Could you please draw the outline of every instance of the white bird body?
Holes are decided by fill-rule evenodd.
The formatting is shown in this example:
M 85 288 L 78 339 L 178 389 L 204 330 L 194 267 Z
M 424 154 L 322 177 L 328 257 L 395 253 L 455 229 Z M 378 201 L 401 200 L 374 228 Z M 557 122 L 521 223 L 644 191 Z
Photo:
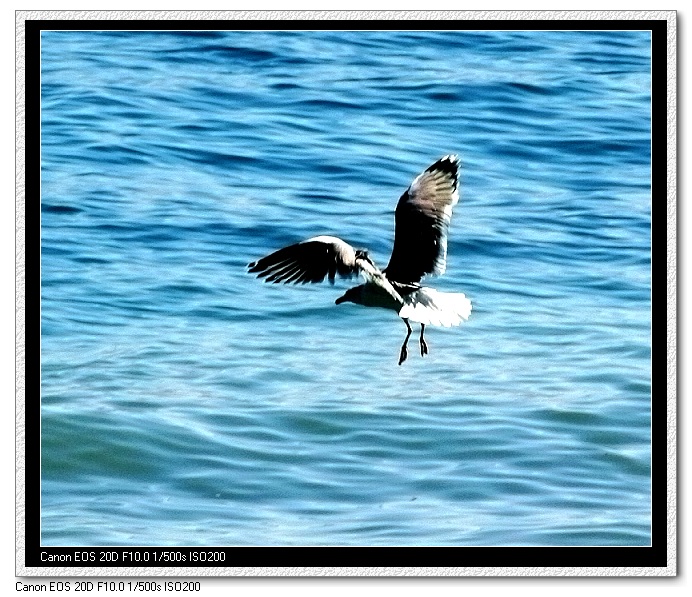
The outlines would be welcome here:
M 336 304 L 351 302 L 370 307 L 380 307 L 396 311 L 406 324 L 408 332 L 400 353 L 399 365 L 407 359 L 407 343 L 411 333 L 409 319 L 421 324 L 420 347 L 422 356 L 429 352 L 424 337 L 424 325 L 456 326 L 469 318 L 472 308 L 470 300 L 463 293 L 444 293 L 420 285 L 420 281 L 425 274 L 441 275 L 446 271 L 447 235 L 454 205 L 459 201 L 458 184 L 459 161 L 457 156 L 449 155 L 440 159 L 415 178 L 398 202 L 395 216 L 396 222 L 394 246 L 388 266 L 383 270 L 378 269 L 365 250 L 356 249 L 338 237 L 322 235 L 283 248 L 249 265 L 249 271 L 270 282 L 298 283 L 321 282 L 327 277 L 332 284 L 337 276 L 348 278 L 360 273 L 366 282 L 350 289 L 336 300 Z
M 457 326 L 469 318 L 472 308 L 471 301 L 462 293 L 444 293 L 431 288 L 423 287 L 405 298 L 404 304 L 399 312 L 399 316 L 404 319 L 408 319 L 426 325 L 431 325 L 447 327 Z
M 368 307 L 378 307 L 396 311 L 399 316 L 422 324 L 449 327 L 458 325 L 469 318 L 472 308 L 470 300 L 462 293 L 444 293 L 428 287 L 418 287 L 398 300 L 394 298 L 377 283 L 367 283 L 355 287 L 349 290 L 346 295 L 337 299 L 336 304 L 344 302 L 352 302 Z

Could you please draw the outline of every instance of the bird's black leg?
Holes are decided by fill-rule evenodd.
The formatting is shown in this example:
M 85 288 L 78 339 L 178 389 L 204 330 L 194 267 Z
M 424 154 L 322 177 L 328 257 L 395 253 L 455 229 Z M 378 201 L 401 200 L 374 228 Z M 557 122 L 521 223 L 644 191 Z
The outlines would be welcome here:
M 401 365 L 407 358 L 408 353 L 407 352 L 407 343 L 412 332 L 412 328 L 409 324 L 408 319 L 403 319 L 407 327 L 407 334 L 404 342 L 401 348 L 399 363 L 397 364 Z
M 427 344 L 424 338 L 424 334 L 425 324 L 421 324 L 420 343 L 421 356 L 428 354 L 428 349 Z

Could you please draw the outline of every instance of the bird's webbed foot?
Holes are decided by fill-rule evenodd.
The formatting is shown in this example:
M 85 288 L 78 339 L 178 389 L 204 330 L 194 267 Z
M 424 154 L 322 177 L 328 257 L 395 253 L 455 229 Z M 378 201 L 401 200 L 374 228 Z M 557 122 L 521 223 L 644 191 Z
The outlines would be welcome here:
M 403 344 L 401 348 L 399 361 L 398 364 L 401 365 L 407 358 L 408 354 L 407 347 L 407 343 L 412 332 L 412 328 L 411 328 L 407 319 L 403 319 L 407 327 L 407 334 Z
M 398 363 L 398 365 L 400 365 L 407 359 L 408 353 L 406 344 L 403 344 L 401 348 L 400 355 Z
M 428 347 L 426 342 L 424 338 L 420 338 L 420 347 L 421 355 L 422 357 L 428 354 Z

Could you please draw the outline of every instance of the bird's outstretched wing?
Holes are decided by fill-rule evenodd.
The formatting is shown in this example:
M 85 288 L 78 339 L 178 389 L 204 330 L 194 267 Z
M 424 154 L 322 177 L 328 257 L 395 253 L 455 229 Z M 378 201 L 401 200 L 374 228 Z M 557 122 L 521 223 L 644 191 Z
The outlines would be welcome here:
M 323 281 L 327 277 L 332 284 L 337 275 L 344 278 L 349 278 L 359 273 L 363 268 L 359 252 L 346 242 L 336 237 L 328 236 L 318 236 L 280 249 L 261 259 L 249 264 L 249 271 L 268 282 L 279 283 L 315 283 Z
M 459 198 L 458 186 L 459 160 L 456 155 L 446 155 L 430 166 L 414 180 L 398 202 L 395 215 L 395 239 L 390 261 L 384 272 L 389 280 L 405 283 L 418 283 L 425 274 L 443 274 L 446 268 L 447 244 L 447 234 L 452 215 L 452 210 Z
M 398 302 L 403 302 L 402 298 L 392 285 L 363 250 L 357 250 L 340 238 L 329 236 L 319 236 L 283 248 L 255 262 L 249 264 L 249 273 L 255 273 L 260 278 L 265 278 L 265 282 L 280 283 L 313 283 L 322 282 L 326 276 L 333 285 L 337 275 L 343 278 L 348 278 L 361 273 L 365 279 L 380 286 Z

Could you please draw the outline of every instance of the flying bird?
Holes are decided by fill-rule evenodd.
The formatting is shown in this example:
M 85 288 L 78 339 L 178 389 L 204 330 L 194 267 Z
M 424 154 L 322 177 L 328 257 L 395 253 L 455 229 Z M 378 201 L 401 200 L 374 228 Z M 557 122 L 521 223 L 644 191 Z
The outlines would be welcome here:
M 402 364 L 408 357 L 407 345 L 412 331 L 409 320 L 420 323 L 421 327 L 419 342 L 421 357 L 429 353 L 424 336 L 425 325 L 454 326 L 468 319 L 472 309 L 470 300 L 462 293 L 444 293 L 421 285 L 422 278 L 427 274 L 440 275 L 446 271 L 447 235 L 453 208 L 459 200 L 458 180 L 460 163 L 456 155 L 447 155 L 438 160 L 417 176 L 399 199 L 395 213 L 395 239 L 389 263 L 383 271 L 377 267 L 366 250 L 356 248 L 334 236 L 318 236 L 282 248 L 248 265 L 249 271 L 271 283 L 316 283 L 328 278 L 333 285 L 336 277 L 348 278 L 361 274 L 366 283 L 351 288 L 334 302 L 338 304 L 349 302 L 369 307 L 382 307 L 396 311 L 406 324 L 407 334 L 400 351 L 398 365 Z

